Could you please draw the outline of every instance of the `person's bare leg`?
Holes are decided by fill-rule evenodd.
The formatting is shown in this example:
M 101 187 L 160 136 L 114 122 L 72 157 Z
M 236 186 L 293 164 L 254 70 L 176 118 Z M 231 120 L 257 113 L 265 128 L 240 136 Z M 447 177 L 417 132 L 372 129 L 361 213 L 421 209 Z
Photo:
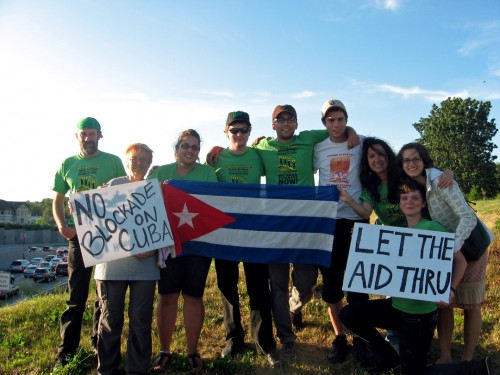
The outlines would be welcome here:
M 202 298 L 194 298 L 189 296 L 183 295 L 184 301 L 184 308 L 183 312 L 187 344 L 187 354 L 194 354 L 198 352 L 198 342 L 200 337 L 204 319 L 205 313 L 204 304 Z
M 344 326 L 340 318 L 340 312 L 342 309 L 344 305 L 343 303 L 343 299 L 336 303 L 327 303 L 328 311 L 331 323 L 334 330 L 336 336 L 345 334 Z
M 158 303 L 156 313 L 158 332 L 161 350 L 169 353 L 177 316 L 177 309 L 179 294 L 175 293 L 176 294 L 159 295 Z
M 480 337 L 482 324 L 481 308 L 473 309 L 464 310 L 464 350 L 462 356 L 462 360 L 472 360 L 475 349 Z
M 439 309 L 438 316 L 438 339 L 440 350 L 440 356 L 436 363 L 448 363 L 452 361 L 451 352 L 451 345 L 454 326 L 454 313 L 452 308 L 443 308 Z

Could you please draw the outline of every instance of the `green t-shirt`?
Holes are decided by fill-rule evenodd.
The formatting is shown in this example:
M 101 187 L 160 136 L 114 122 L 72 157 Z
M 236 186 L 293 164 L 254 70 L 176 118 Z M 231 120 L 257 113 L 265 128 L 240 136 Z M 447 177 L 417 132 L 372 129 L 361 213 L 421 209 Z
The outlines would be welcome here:
M 291 141 L 284 143 L 278 142 L 275 138 L 269 137 L 262 140 L 255 146 L 257 148 L 265 166 L 266 183 L 271 184 L 284 184 L 314 186 L 313 156 L 315 144 L 322 141 L 328 137 L 327 130 L 310 130 L 308 131 L 303 131 L 293 137 Z
M 363 188 L 360 199 L 370 204 L 373 208 L 381 224 L 386 225 L 394 226 L 407 227 L 407 221 L 405 216 L 401 210 L 399 203 L 390 203 L 387 198 L 388 194 L 388 183 L 382 183 L 379 187 L 380 201 L 375 201 L 371 193 L 369 193 L 367 189 Z
M 392 297 L 392 306 L 397 309 L 404 312 L 411 314 L 424 314 L 432 312 L 437 309 L 436 303 L 432 302 L 411 299 L 396 297 Z M 446 228 L 437 221 L 432 221 L 424 219 L 412 228 L 416 229 L 429 230 L 444 232 L 447 232 Z
M 90 158 L 85 158 L 79 155 L 72 156 L 66 159 L 57 171 L 53 182 L 52 190 L 58 193 L 65 194 L 69 191 L 73 193 L 79 191 L 95 189 L 114 178 L 126 176 L 126 172 L 119 157 L 102 151 L 97 156 Z
M 148 179 L 157 178 L 161 182 L 171 179 L 185 180 L 202 181 L 213 182 L 217 182 L 217 177 L 213 168 L 207 165 L 196 163 L 194 168 L 187 174 L 183 176 L 178 176 L 176 170 L 177 166 L 177 162 L 161 166 L 155 169 Z
M 264 175 L 264 169 L 262 161 L 258 153 L 255 149 L 247 147 L 245 153 L 241 154 L 237 154 L 233 153 L 227 149 L 222 150 L 219 156 L 217 163 L 213 166 L 215 170 L 219 182 L 246 183 L 253 183 L 260 184 L 261 176 Z

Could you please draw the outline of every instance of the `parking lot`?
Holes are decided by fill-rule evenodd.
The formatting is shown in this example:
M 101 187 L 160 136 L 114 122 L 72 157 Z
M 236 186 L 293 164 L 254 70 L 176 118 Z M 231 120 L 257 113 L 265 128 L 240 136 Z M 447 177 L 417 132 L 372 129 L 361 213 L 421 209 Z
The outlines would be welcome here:
M 67 276 L 57 276 L 55 281 L 45 282 L 34 282 L 32 278 L 25 278 L 23 272 L 12 272 L 15 278 L 15 285 L 20 288 L 20 293 L 16 296 L 10 297 L 5 300 L 0 300 L 0 307 L 9 304 L 14 304 L 21 300 L 37 295 L 50 292 L 57 288 L 65 288 L 67 283 Z M 0 246 L 0 270 L 5 271 L 10 271 L 10 265 L 13 260 L 22 259 L 30 260 L 36 257 L 44 257 L 50 254 L 56 255 L 55 249 L 61 246 L 66 246 L 66 244 L 50 244 L 53 249 L 52 251 L 44 252 L 28 252 L 28 246 L 16 245 L 8 245 Z M 42 247 L 43 245 L 37 246 Z

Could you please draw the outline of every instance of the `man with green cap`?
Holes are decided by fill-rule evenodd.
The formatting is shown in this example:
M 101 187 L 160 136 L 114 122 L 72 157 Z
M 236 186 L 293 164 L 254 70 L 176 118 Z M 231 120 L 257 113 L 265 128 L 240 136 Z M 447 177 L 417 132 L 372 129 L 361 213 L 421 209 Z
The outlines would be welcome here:
M 251 131 L 251 126 L 249 113 L 241 111 L 229 112 L 224 131 L 229 141 L 229 147 L 221 151 L 217 162 L 213 165 L 219 182 L 244 183 L 260 184 L 261 178 L 264 173 L 263 163 L 257 151 L 251 147 L 246 147 Z M 271 297 L 269 285 L 268 266 L 262 263 L 243 262 L 250 308 L 251 333 L 258 353 L 264 355 L 269 365 L 273 368 L 279 364 L 279 359 L 276 352 L 276 342 L 273 335 Z M 226 345 L 222 352 L 222 357 L 232 357 L 245 350 L 244 337 L 245 333 L 241 321 L 238 286 L 239 272 L 239 262 L 222 259 L 215 259 L 218 286 L 221 292 L 224 316 L 224 326 L 226 334 Z
M 127 175 L 119 157 L 99 150 L 98 143 L 102 137 L 101 126 L 95 118 L 87 117 L 78 122 L 76 136 L 79 142 L 80 148 L 79 154 L 71 156 L 64 160 L 55 175 L 52 189 L 55 193 L 52 207 L 54 220 L 61 235 L 68 239 L 68 272 L 68 288 L 69 296 L 66 309 L 61 316 L 60 323 L 61 343 L 58 349 L 58 356 L 55 368 L 65 366 L 74 355 L 79 345 L 83 315 L 86 305 L 92 272 L 92 267 L 85 268 L 75 227 L 72 223 L 67 223 L 65 216 L 65 197 L 68 192 L 74 193 L 94 189 L 114 178 Z M 92 343 L 96 349 L 97 326 L 99 313 L 98 306 L 95 304 Z

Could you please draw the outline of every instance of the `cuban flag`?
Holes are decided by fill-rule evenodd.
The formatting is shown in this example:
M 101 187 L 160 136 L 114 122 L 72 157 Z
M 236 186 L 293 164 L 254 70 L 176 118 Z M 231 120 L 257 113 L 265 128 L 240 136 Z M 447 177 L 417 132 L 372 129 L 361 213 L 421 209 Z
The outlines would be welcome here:
M 322 186 L 272 185 L 224 183 L 175 180 L 170 180 L 162 184 L 163 195 L 168 218 L 174 239 L 177 254 L 193 254 L 228 260 L 259 263 L 297 263 L 330 266 L 338 199 L 338 189 L 334 186 Z

